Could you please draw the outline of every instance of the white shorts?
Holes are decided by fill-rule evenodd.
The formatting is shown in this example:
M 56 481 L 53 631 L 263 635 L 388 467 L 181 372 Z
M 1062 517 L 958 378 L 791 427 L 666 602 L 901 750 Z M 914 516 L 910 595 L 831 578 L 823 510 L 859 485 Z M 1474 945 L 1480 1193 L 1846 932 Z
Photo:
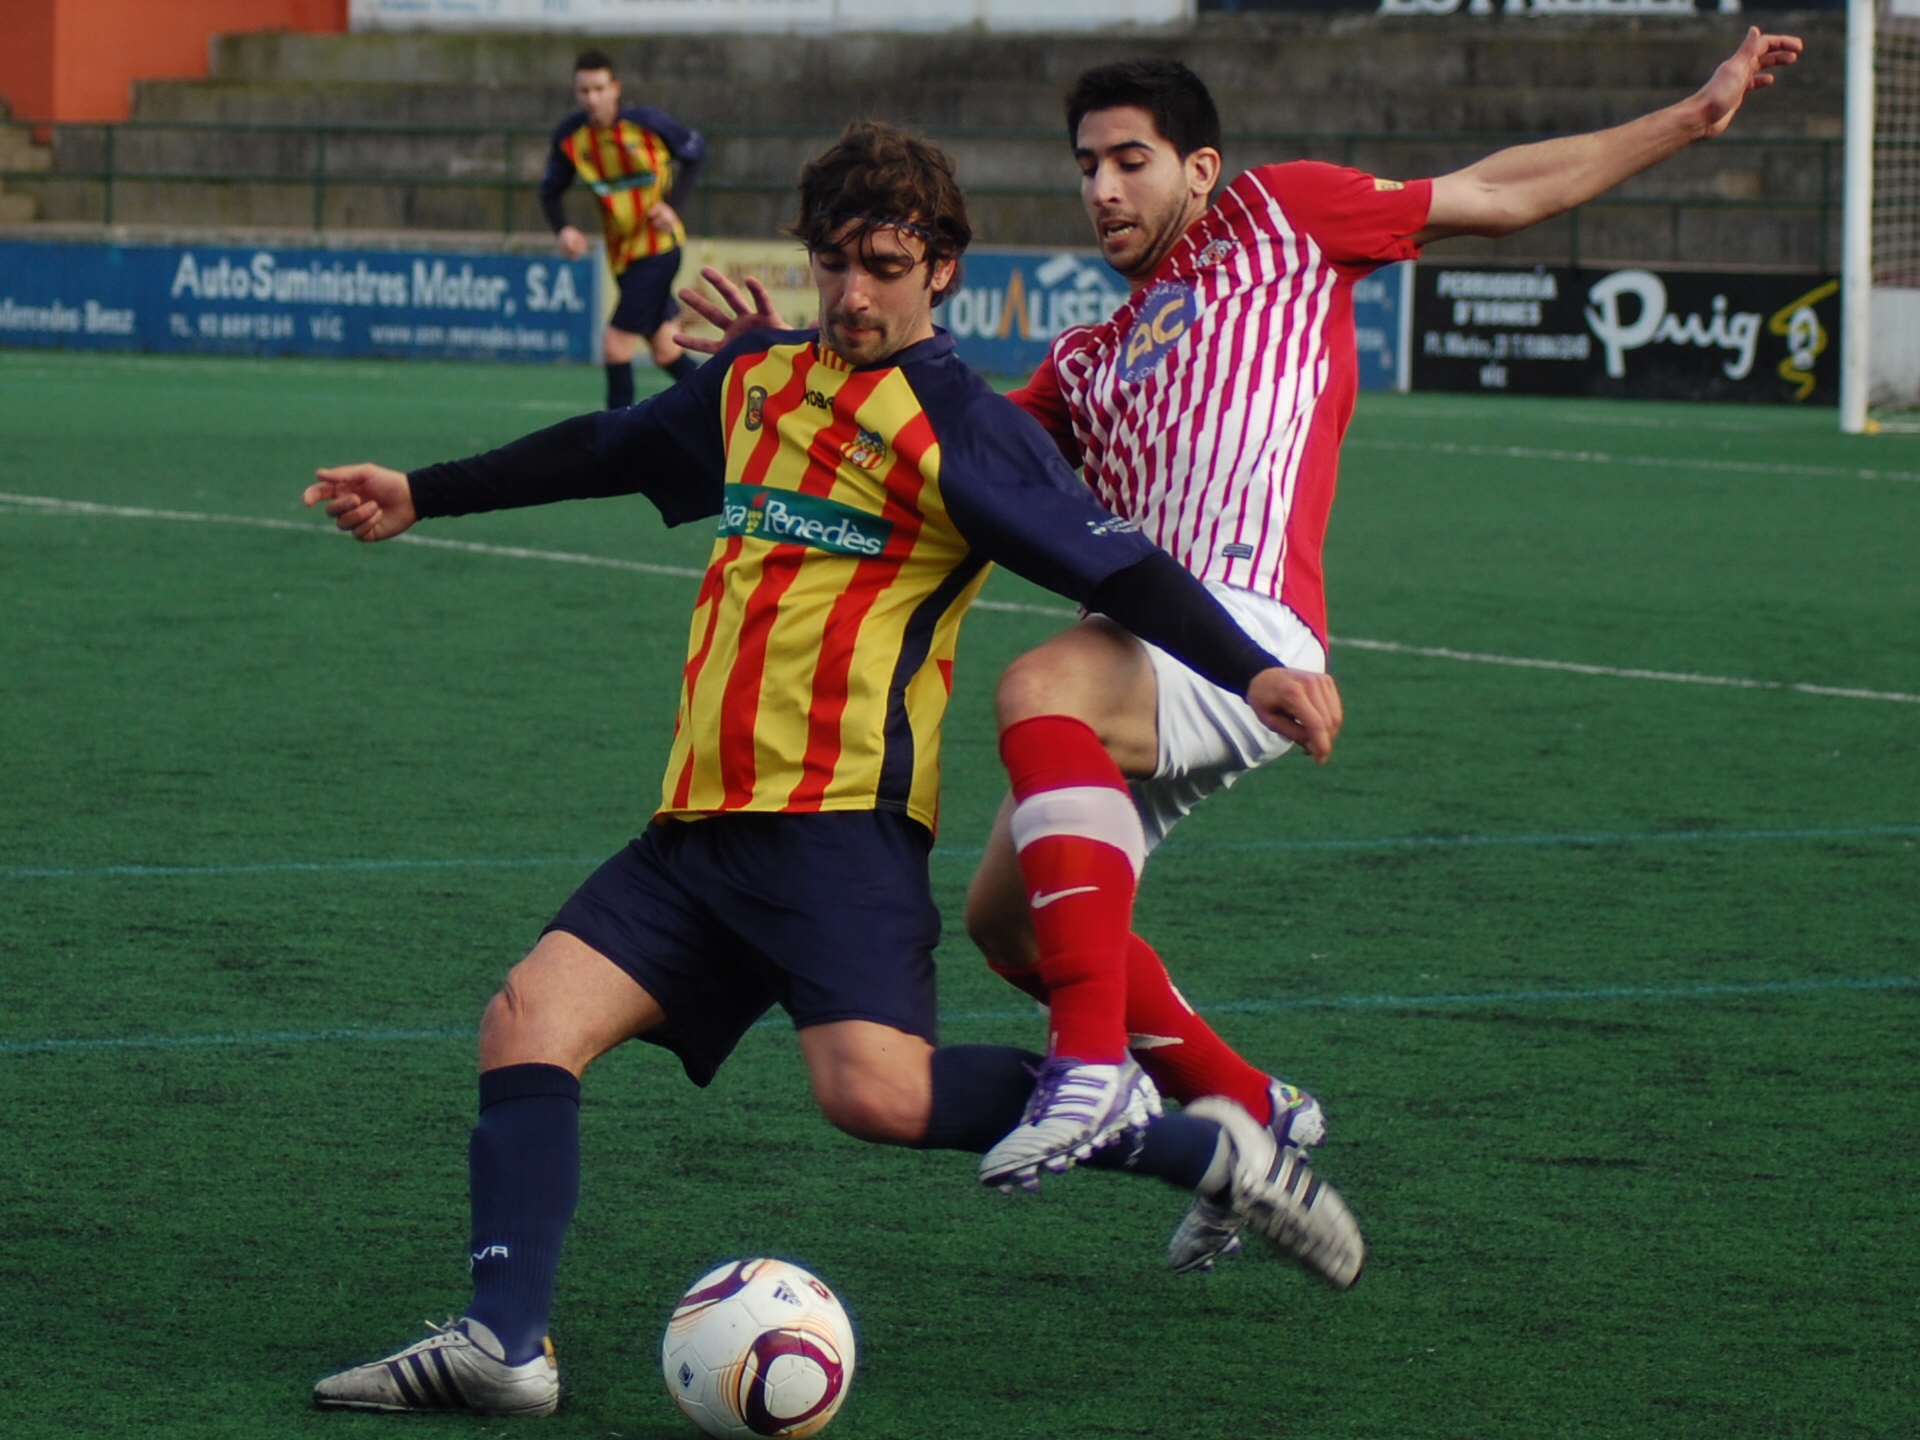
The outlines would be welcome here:
M 1158 764 L 1151 779 L 1129 782 L 1150 852 L 1204 797 L 1235 782 L 1241 775 L 1286 753 L 1293 743 L 1267 728 L 1241 696 L 1205 680 L 1163 650 L 1144 642 L 1157 683 Z M 1327 654 L 1314 632 L 1288 607 L 1276 599 L 1213 581 L 1206 586 L 1250 636 L 1289 668 L 1324 673 Z

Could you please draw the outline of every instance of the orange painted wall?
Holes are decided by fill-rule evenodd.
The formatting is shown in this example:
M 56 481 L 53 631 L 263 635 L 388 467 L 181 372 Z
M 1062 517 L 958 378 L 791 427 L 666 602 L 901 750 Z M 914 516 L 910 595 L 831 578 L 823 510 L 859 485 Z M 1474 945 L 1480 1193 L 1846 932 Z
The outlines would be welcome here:
M 274 29 L 333 32 L 347 29 L 348 0 L 0 0 L 0 92 L 16 115 L 67 121 L 120 120 L 128 116 L 133 80 L 206 76 L 209 39 L 219 33 Z

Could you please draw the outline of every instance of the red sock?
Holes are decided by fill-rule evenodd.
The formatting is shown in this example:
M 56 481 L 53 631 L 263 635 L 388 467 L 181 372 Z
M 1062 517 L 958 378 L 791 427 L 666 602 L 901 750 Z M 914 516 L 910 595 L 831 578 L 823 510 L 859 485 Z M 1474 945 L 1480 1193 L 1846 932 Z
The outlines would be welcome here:
M 1019 722 L 1002 733 L 1000 747 L 1014 791 L 1013 836 L 1040 952 L 1037 976 L 1048 992 L 1051 1016 L 1050 1053 L 1090 1063 L 1116 1064 L 1127 1058 L 1127 950 L 1135 885 L 1144 857 L 1144 836 L 1125 780 L 1089 725 L 1067 716 L 1042 716 Z
M 1185 1104 L 1204 1095 L 1219 1095 L 1240 1103 L 1258 1123 L 1267 1124 L 1272 1114 L 1268 1075 L 1252 1066 L 1230 1048 L 1178 993 L 1155 951 L 1138 936 L 1131 936 L 1127 959 L 1127 997 L 1125 1015 L 1133 1054 L 1164 1095 Z

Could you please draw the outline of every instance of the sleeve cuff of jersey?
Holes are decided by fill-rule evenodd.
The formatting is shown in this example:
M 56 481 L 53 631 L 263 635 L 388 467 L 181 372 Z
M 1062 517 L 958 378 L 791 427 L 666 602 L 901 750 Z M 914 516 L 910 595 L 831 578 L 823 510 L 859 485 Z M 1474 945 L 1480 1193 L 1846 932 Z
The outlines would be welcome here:
M 1282 664 L 1244 632 L 1202 583 L 1164 552 L 1158 551 L 1112 574 L 1095 587 L 1088 599 L 1088 608 L 1106 615 L 1137 637 L 1164 650 L 1213 683 L 1244 697 L 1255 675 Z

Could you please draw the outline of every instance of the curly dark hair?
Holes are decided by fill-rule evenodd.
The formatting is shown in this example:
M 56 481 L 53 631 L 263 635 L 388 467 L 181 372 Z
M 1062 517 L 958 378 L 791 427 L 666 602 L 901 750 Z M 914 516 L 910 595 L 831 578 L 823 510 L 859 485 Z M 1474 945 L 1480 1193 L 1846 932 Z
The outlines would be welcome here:
M 1168 58 L 1144 58 L 1097 67 L 1083 73 L 1065 98 L 1069 144 L 1077 147 L 1079 122 L 1091 111 L 1120 107 L 1139 107 L 1151 113 L 1160 136 L 1171 143 L 1182 160 L 1202 148 L 1220 149 L 1222 132 L 1218 110 L 1204 82 L 1188 66 Z
M 960 259 L 973 235 L 952 159 L 938 147 L 882 121 L 854 121 L 831 148 L 805 165 L 799 181 L 800 215 L 789 231 L 813 251 L 859 242 L 876 230 L 894 228 L 913 234 L 925 243 L 928 263 Z M 934 303 L 941 303 L 960 282 L 957 265 L 953 279 L 934 295 Z M 856 228 L 842 235 L 850 221 Z

